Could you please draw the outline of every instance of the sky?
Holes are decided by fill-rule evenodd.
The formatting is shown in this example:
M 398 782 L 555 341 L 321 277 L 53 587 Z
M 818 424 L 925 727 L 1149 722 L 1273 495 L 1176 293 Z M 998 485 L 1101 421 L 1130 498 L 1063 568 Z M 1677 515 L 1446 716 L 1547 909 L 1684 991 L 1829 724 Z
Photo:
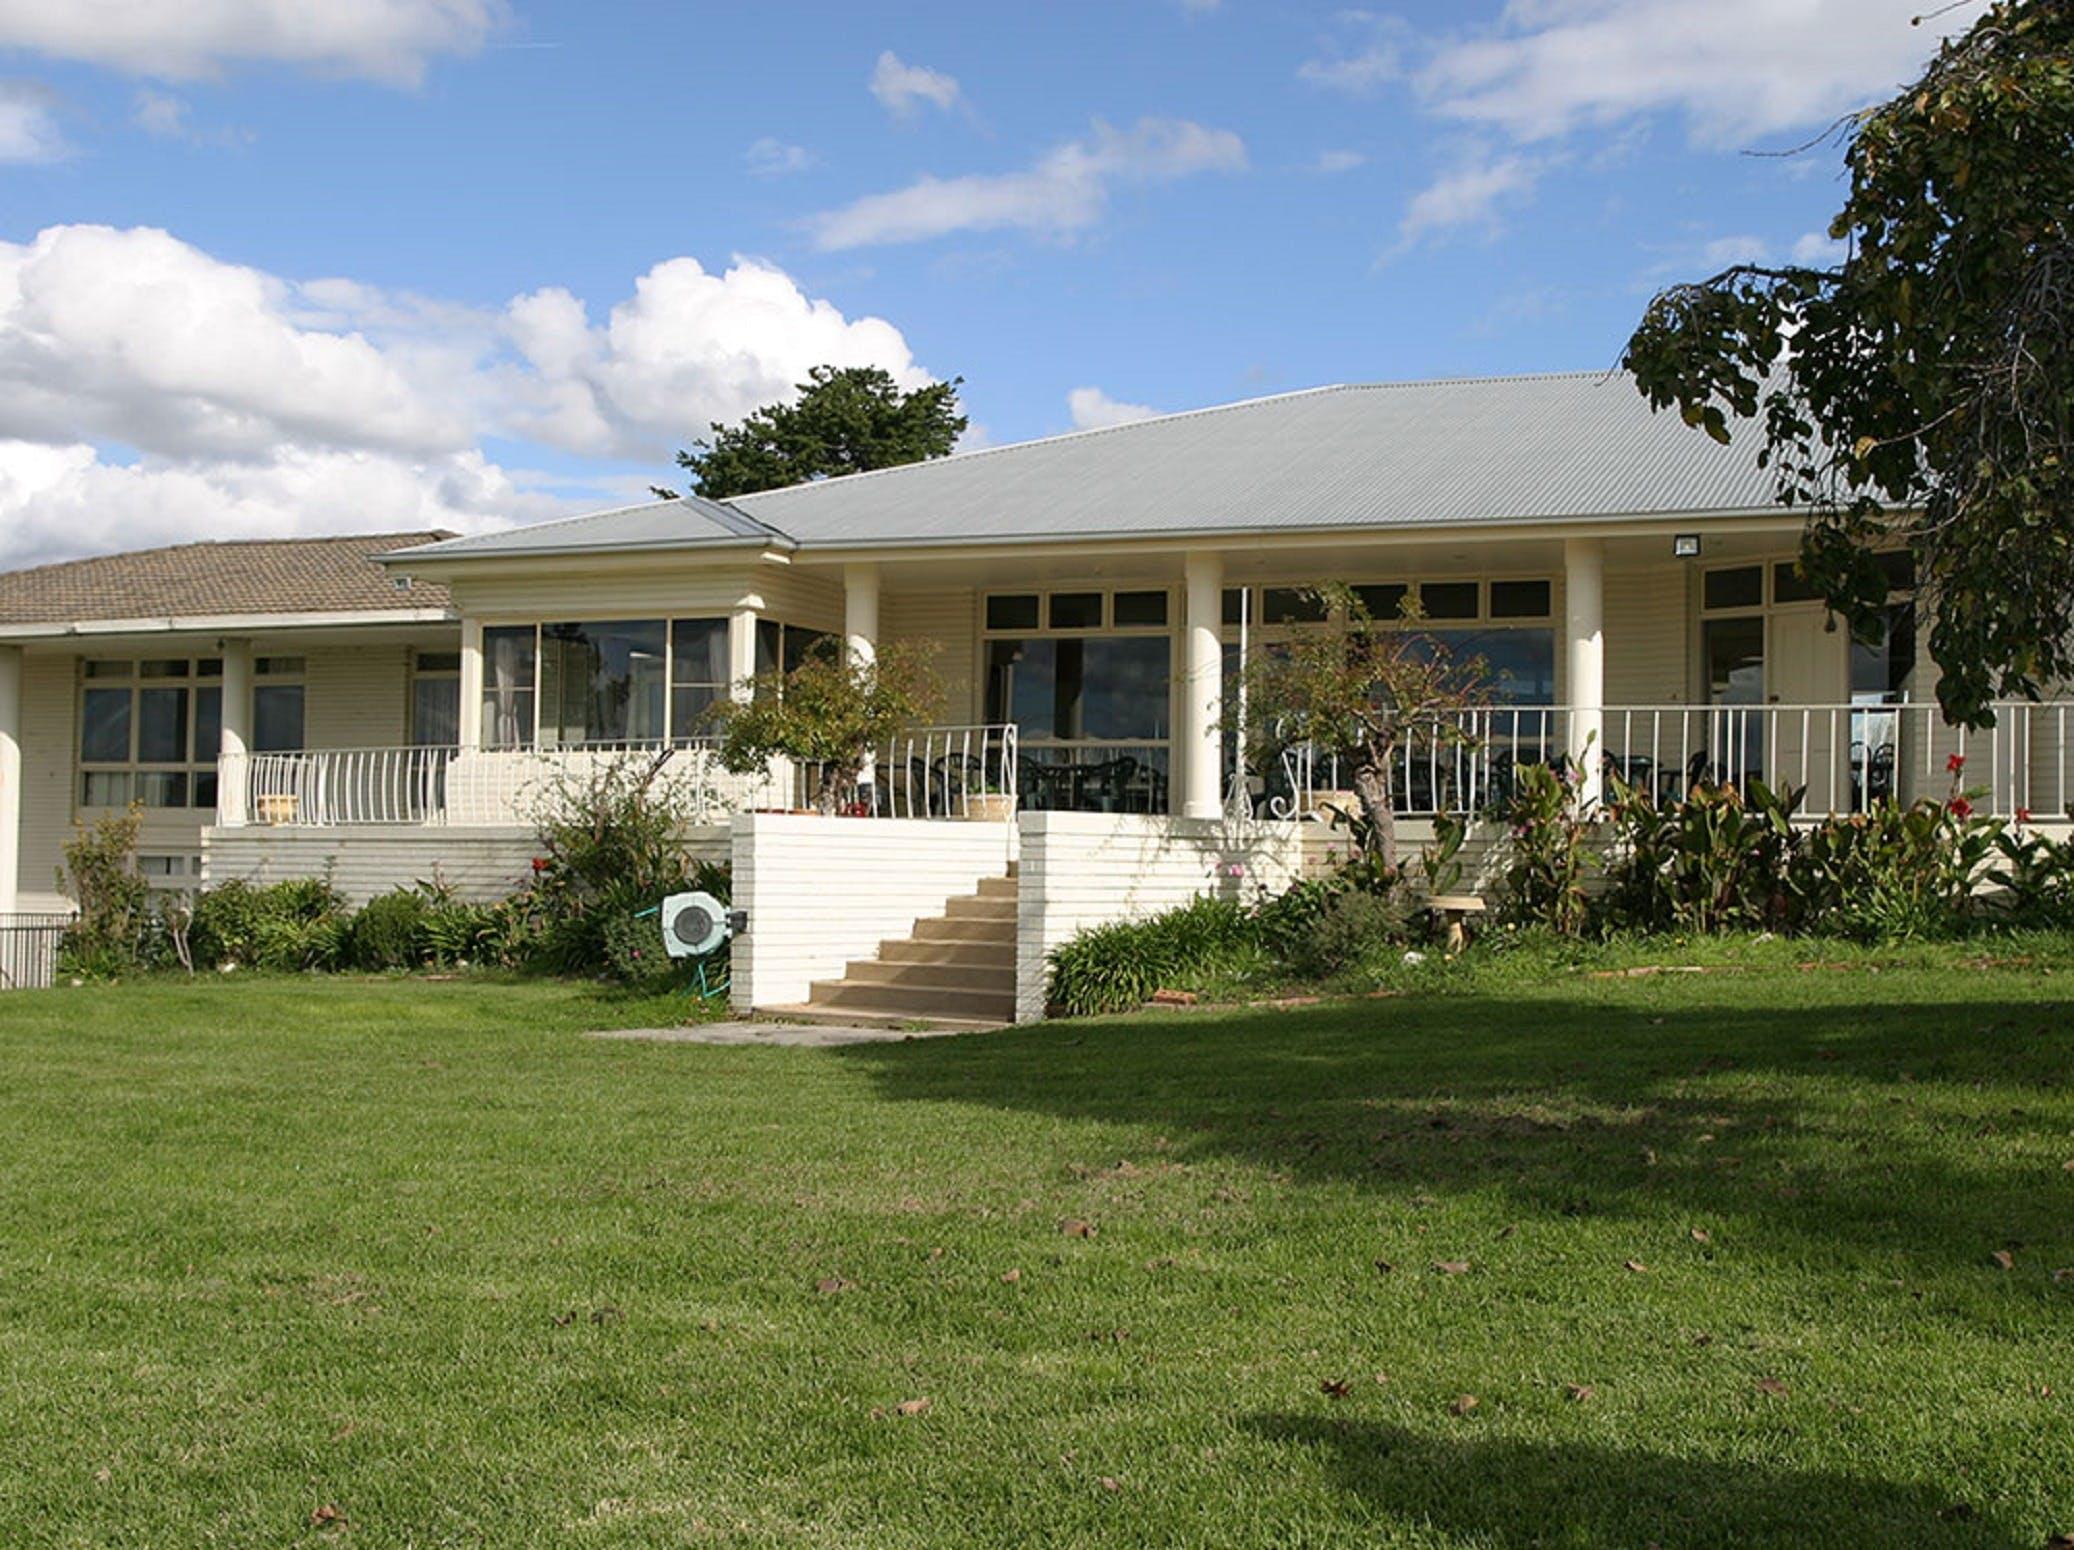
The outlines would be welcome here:
M 628 0 L 0 0 L 0 569 L 187 539 L 503 526 L 641 499 L 691 437 L 789 393 L 816 363 L 882 365 L 906 385 L 960 375 L 975 447 L 1324 384 L 1610 367 L 1653 290 L 1745 260 L 1829 262 L 1828 223 L 1846 192 L 1834 142 L 1782 156 L 1906 81 L 1977 5 L 1911 23 L 1920 0 L 1522 0 L 1350 7 L 1280 0 L 1047 0 L 1046 4 L 632 3 Z

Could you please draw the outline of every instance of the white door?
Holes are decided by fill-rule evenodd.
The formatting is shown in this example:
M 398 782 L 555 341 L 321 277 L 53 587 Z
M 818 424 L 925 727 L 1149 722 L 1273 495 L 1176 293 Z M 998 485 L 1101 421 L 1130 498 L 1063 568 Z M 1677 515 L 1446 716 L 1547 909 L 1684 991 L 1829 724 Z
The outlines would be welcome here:
M 1827 612 L 1817 606 L 1776 611 L 1769 621 L 1766 673 L 1771 729 L 1766 766 L 1767 782 L 1775 788 L 1806 787 L 1805 811 L 1836 811 L 1849 806 L 1845 757 L 1850 735 L 1847 709 L 1848 636 L 1840 623 L 1831 630 Z

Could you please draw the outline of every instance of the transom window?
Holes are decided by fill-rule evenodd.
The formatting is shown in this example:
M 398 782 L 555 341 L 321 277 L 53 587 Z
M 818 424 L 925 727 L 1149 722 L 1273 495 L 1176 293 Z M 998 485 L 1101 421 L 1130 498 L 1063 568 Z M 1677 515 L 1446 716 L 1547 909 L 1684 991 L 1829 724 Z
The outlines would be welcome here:
M 116 808 L 136 802 L 151 808 L 214 807 L 217 795 L 216 762 L 220 744 L 222 703 L 221 662 L 218 658 L 91 659 L 84 664 L 79 726 L 80 806 Z

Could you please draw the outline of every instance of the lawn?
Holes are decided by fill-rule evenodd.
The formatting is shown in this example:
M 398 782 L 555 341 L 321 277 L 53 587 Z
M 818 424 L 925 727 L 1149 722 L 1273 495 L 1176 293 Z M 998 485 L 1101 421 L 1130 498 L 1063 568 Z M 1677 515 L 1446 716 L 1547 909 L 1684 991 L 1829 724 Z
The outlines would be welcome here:
M 131 985 L 0 997 L 0 1543 L 23 1546 L 851 1545 L 2040 1546 L 2074 1527 L 2074 1273 L 2074 1127 L 2074 944 L 1866 954 L 1780 943 L 1708 951 L 1714 972 L 1606 977 L 1604 959 L 1529 957 L 1425 971 L 1398 997 L 1285 1009 L 1192 1012 L 824 1051 L 589 1041 L 580 1030 L 681 1014 L 557 984 L 260 979 Z

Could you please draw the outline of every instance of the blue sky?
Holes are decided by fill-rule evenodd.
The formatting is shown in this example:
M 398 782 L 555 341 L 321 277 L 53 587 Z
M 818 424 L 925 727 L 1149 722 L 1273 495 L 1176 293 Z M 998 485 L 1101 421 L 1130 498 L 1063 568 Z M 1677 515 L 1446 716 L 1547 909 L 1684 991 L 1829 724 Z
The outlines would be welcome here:
M 1546 0 L 1355 9 L 1272 0 L 1136 0 L 1030 5 L 678 5 L 476 0 L 336 0 L 307 9 L 246 0 L 154 9 L 88 0 L 0 0 L 0 564 L 172 539 L 530 520 L 637 494 L 687 436 L 773 396 L 819 359 L 881 362 L 907 379 L 962 373 L 977 440 L 1001 441 L 1334 381 L 1609 366 L 1652 288 L 1744 258 L 1821 258 L 1841 187 L 1835 150 L 1767 158 L 1900 83 L 1965 12 L 1912 28 L 1910 0 Z

